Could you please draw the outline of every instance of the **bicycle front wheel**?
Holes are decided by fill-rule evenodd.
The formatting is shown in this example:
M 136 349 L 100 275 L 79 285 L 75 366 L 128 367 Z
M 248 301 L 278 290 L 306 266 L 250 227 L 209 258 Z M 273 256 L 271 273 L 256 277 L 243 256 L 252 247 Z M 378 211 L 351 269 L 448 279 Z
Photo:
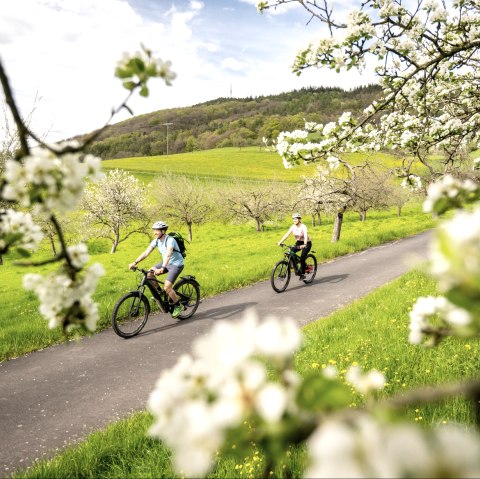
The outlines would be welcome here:
M 146 297 L 138 291 L 133 291 L 123 296 L 115 305 L 112 315 L 112 326 L 116 334 L 124 338 L 129 338 L 138 334 L 143 328 L 147 322 L 150 310 L 150 306 Z
M 317 262 L 316 257 L 312 254 L 308 254 L 305 259 L 306 268 L 305 269 L 305 279 L 303 280 L 305 284 L 308 284 L 312 282 L 316 275 L 317 269 Z
M 178 317 L 180 319 L 187 319 L 191 317 L 196 311 L 200 302 L 200 289 L 198 283 L 194 281 L 186 279 L 178 282 L 174 287 L 175 291 L 179 297 L 180 303 L 183 305 L 184 309 Z
M 271 274 L 271 284 L 273 289 L 278 293 L 285 291 L 290 281 L 291 273 L 288 262 L 283 259 L 275 264 Z

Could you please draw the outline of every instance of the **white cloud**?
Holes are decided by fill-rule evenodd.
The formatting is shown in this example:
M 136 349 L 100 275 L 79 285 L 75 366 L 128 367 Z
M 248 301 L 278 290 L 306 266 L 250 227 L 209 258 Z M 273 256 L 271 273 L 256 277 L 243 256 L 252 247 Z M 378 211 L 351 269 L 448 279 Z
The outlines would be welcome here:
M 225 58 L 221 63 L 221 68 L 223 69 L 237 71 L 242 71 L 244 70 L 246 65 L 242 62 L 239 61 L 234 58 Z
M 297 78 L 290 70 L 296 51 L 308 44 L 314 30 L 318 35 L 319 27 L 313 28 L 288 15 L 259 15 L 254 7 L 255 1 L 229 0 L 227 7 L 222 0 L 198 1 L 172 0 L 165 9 L 165 3 L 152 0 L 18 0 L 2 2 L 0 18 L 0 44 L 1 60 L 13 87 L 17 103 L 24 115 L 30 113 L 37 93 L 41 98 L 33 117 L 32 128 L 40 135 L 49 131 L 48 139 L 52 141 L 88 132 L 103 125 L 109 118 L 111 109 L 119 105 L 127 94 L 113 74 L 116 63 L 125 51 L 134 52 L 143 44 L 164 60 L 171 60 L 178 77 L 169 88 L 159 81 L 151 82 L 149 99 L 135 98 L 129 103 L 136 115 L 157 110 L 191 105 L 229 95 L 231 90 L 234 97 L 268 95 L 312 85 L 341 85 L 346 88 L 362 83 L 355 72 L 340 76 L 328 71 L 311 71 Z M 113 121 L 119 121 L 128 117 L 125 111 Z

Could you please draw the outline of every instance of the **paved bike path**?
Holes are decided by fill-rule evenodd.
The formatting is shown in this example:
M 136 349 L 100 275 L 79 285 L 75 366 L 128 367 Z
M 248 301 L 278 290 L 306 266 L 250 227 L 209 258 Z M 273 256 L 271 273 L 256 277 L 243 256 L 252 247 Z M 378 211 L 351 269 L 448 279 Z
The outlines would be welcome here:
M 269 280 L 203 300 L 195 316 L 191 320 L 178 321 L 165 314 L 153 314 L 140 336 L 127 340 L 120 338 L 110 328 L 92 337 L 59 345 L 18 358 L 0 363 L 0 465 L 1 477 L 6 477 L 16 470 L 25 468 L 35 460 L 50 457 L 66 445 L 84 439 L 87 434 L 144 407 L 162 369 L 173 365 L 182 353 L 189 352 L 192 340 L 206 332 L 216 322 L 239 319 L 248 308 L 253 308 L 261 315 L 293 316 L 301 326 L 326 315 L 406 272 L 415 260 L 424 259 L 431 232 L 427 232 L 344 257 L 319 266 L 316 278 L 310 285 L 305 285 L 293 276 L 286 291 L 280 294 L 273 292 Z

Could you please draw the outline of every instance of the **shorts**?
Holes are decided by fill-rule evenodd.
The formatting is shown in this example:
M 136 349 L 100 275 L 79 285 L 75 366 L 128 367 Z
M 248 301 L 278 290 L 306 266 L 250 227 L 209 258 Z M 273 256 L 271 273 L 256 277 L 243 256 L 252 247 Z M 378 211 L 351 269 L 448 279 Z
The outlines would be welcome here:
M 171 265 L 164 269 L 167 273 L 167 275 L 166 280 L 172 283 L 173 284 L 180 274 L 184 268 L 184 266 L 179 266 Z M 154 266 L 154 268 L 159 269 L 162 267 L 163 263 L 161 262 Z

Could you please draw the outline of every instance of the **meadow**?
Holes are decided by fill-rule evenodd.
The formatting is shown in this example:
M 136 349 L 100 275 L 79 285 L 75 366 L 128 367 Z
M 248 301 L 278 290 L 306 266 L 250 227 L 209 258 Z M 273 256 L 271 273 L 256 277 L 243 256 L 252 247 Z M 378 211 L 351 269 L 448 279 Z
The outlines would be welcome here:
M 231 147 L 165 156 L 139 157 L 107 160 L 102 163 L 104 170 L 119 168 L 128 170 L 142 181 L 149 182 L 154 175 L 169 173 L 183 175 L 189 177 L 196 177 L 220 180 L 235 179 L 271 181 L 299 182 L 302 176 L 312 176 L 316 170 L 317 164 L 298 165 L 293 168 L 284 168 L 282 161 L 277 153 L 268 151 L 263 147 L 255 147 L 235 148 Z M 363 163 L 367 159 L 373 163 L 388 168 L 393 168 L 399 165 L 398 159 L 393 155 L 381 152 L 371 153 L 367 158 L 366 153 L 349 153 L 341 156 L 353 164 Z M 413 171 L 420 168 L 420 166 L 414 166 Z
M 248 223 L 238 224 L 210 223 L 194 228 L 194 240 L 189 244 L 184 274 L 193 274 L 200 283 L 202 298 L 245 286 L 268 278 L 274 263 L 281 257 L 281 250 L 276 244 L 290 225 L 290 219 L 269 225 L 260 233 L 256 232 L 253 224 Z M 37 311 L 38 303 L 33 293 L 23 289 L 22 278 L 25 273 L 30 271 L 15 264 L 15 260 L 22 261 L 10 254 L 5 256 L 0 279 L 0 287 L 2 291 L 2 313 L 0 317 L 0 360 L 10 359 L 66 340 L 61 331 L 48 329 L 47 323 Z M 398 218 L 394 210 L 371 213 L 366 222 L 360 222 L 356 214 L 346 214 L 341 239 L 338 243 L 330 243 L 332 222 L 330 218 L 321 225 L 309 228 L 317 258 L 320 263 L 373 246 L 420 232 L 432 227 L 434 223 L 430 216 L 423 214 L 419 205 L 413 205 L 405 208 L 404 214 Z M 115 254 L 109 254 L 110 246 L 106 240 L 92 240 L 88 243 L 92 263 L 100 262 L 107 273 L 101 279 L 94 298 L 99 304 L 100 318 L 98 330 L 110 327 L 110 315 L 116 301 L 125 292 L 136 287 L 136 275 L 128 269 L 128 265 L 148 246 L 149 239 L 142 235 L 134 235 L 120 245 Z M 155 252 L 140 265 L 149 267 L 159 261 L 160 256 Z M 51 254 L 48 244 L 44 244 L 36 259 L 50 258 Z M 36 267 L 35 272 L 46 272 L 56 266 Z M 186 231 L 179 225 L 172 225 L 172 229 L 178 230 L 186 235 Z

